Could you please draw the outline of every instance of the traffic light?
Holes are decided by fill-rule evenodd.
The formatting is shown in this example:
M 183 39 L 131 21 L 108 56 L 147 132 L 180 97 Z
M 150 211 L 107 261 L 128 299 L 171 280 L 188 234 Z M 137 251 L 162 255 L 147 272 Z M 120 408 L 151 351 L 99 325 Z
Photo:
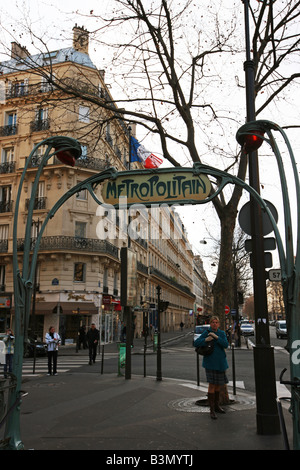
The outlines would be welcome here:
M 75 160 L 79 157 L 76 157 L 75 153 L 70 150 L 63 150 L 55 149 L 57 153 L 56 154 L 57 158 L 64 164 L 74 167 L 75 165 Z
M 255 131 L 255 134 L 249 134 L 241 136 L 240 137 L 239 144 L 244 145 L 244 149 L 247 154 L 256 150 L 262 145 L 263 141 L 263 139 L 259 137 L 259 135 L 264 136 L 264 132 L 260 131 Z

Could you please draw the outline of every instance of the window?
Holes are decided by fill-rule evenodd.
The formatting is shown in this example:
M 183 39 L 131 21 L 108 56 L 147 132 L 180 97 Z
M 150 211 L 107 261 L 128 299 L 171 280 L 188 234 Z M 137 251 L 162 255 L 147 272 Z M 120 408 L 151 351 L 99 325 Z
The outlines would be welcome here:
M 1 163 L 10 163 L 14 161 L 14 147 L 10 147 L 12 148 L 7 148 L 2 150 L 1 159 Z
M 10 98 L 20 97 L 28 94 L 28 79 L 26 79 L 19 81 L 9 82 L 8 87 L 7 93 L 7 97 Z
M 8 239 L 8 235 L 9 225 L 0 225 L 0 240 L 6 240 Z
M 76 199 L 78 200 L 82 200 L 86 201 L 87 199 L 87 190 L 84 189 L 84 190 L 79 191 L 76 195 Z
M 0 213 L 9 212 L 12 210 L 11 203 L 11 186 L 1 186 L 0 189 Z
M 74 282 L 84 282 L 85 280 L 86 265 L 87 264 L 79 262 L 81 263 L 75 263 L 74 266 Z
M 49 128 L 48 109 L 49 108 L 37 108 L 35 112 L 35 119 L 31 124 L 31 131 L 41 131 L 46 130 Z
M 89 111 L 89 107 L 85 106 L 79 106 L 79 121 L 81 122 L 88 123 L 90 122 Z
M 2 130 L 2 135 L 15 135 L 17 132 L 17 114 L 15 111 L 12 111 L 5 113 L 5 125 L 3 129 Z
M 80 222 L 76 221 L 75 224 L 75 238 L 86 238 L 86 225 L 88 225 L 84 222 Z
M 42 77 L 41 84 L 41 92 L 45 93 L 53 90 L 53 85 L 50 83 L 48 81 L 46 77 Z M 53 78 L 54 80 L 54 76 L 53 74 Z
M 13 111 L 11 112 L 6 113 L 5 120 L 6 120 L 5 124 L 9 126 L 16 126 L 17 118 L 17 113 Z

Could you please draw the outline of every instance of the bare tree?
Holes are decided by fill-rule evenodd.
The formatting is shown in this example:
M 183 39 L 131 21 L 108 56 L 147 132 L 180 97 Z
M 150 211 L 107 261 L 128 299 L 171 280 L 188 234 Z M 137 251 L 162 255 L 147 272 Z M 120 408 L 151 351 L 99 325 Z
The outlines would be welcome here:
M 200 6 L 191 0 L 180 2 L 129 0 L 116 0 L 109 2 L 108 14 L 98 15 L 95 9 L 88 18 L 97 18 L 99 26 L 90 32 L 99 48 L 112 49 L 110 72 L 115 90 L 119 86 L 121 94 L 101 96 L 93 83 L 80 87 L 67 77 L 54 77 L 50 56 L 47 68 L 40 68 L 38 55 L 34 64 L 29 53 L 24 59 L 36 74 L 42 74 L 45 80 L 56 88 L 55 98 L 60 100 L 69 95 L 87 101 L 102 110 L 94 124 L 100 127 L 111 120 L 121 120 L 141 126 L 146 133 L 159 137 L 163 155 L 173 166 L 180 166 L 183 162 L 173 154 L 183 153 L 188 162 L 205 162 L 231 172 L 245 180 L 247 167 L 247 155 L 223 143 L 211 142 L 216 128 L 225 135 L 229 121 L 237 128 L 244 122 L 240 110 L 224 109 L 221 102 L 216 99 L 217 95 L 225 100 L 227 91 L 236 84 L 236 92 L 244 91 L 242 79 L 236 75 L 236 56 L 240 65 L 244 48 L 236 7 L 229 10 L 222 8 L 222 2 L 201 2 Z M 299 36 L 298 31 L 300 12 L 298 0 L 278 1 L 260 0 L 251 7 L 252 25 L 252 45 L 255 68 L 255 87 L 258 115 L 276 100 L 284 99 L 283 91 L 297 82 L 300 73 L 294 73 L 292 65 L 299 60 Z M 214 206 L 220 222 L 221 244 L 218 271 L 214 285 L 214 309 L 224 322 L 224 308 L 231 296 L 231 282 L 227 272 L 231 272 L 233 238 L 241 189 L 235 186 L 231 191 L 224 191 L 219 197 L 214 199 Z M 40 50 L 47 49 L 46 43 L 42 42 Z M 226 67 L 219 66 L 224 60 Z

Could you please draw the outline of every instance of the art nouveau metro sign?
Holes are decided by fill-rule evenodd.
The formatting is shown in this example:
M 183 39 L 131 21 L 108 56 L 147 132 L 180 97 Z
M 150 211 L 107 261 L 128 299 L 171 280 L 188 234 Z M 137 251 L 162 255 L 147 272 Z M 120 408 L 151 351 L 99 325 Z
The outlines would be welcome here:
M 202 174 L 197 174 L 191 169 L 179 169 L 173 170 L 167 169 L 159 172 L 147 171 L 148 170 L 125 172 L 119 173 L 115 178 L 109 179 L 102 184 L 102 197 L 104 202 L 113 205 L 117 205 L 121 197 L 127 197 L 127 204 L 142 203 L 142 204 L 163 203 L 169 204 L 176 203 L 196 203 L 207 198 L 211 190 L 211 184 L 207 176 Z

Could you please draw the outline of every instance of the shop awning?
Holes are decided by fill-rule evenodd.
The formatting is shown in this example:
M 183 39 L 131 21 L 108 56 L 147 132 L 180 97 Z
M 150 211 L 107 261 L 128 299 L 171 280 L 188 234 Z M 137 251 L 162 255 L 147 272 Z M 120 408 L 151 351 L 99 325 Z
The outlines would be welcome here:
M 91 302 L 61 302 L 58 304 L 58 302 L 37 302 L 35 306 L 35 310 L 36 314 L 43 314 L 58 313 L 58 305 L 60 306 L 60 314 L 66 315 L 72 314 L 87 315 L 98 314 L 98 308 Z

